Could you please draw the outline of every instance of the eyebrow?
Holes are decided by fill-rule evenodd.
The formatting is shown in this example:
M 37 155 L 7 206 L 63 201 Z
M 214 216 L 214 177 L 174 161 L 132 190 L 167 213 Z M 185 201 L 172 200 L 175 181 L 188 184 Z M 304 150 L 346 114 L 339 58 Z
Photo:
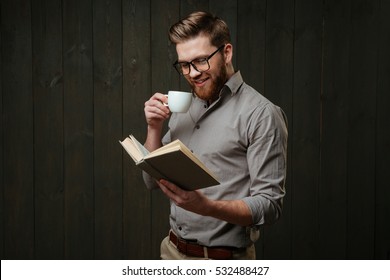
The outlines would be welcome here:
M 191 60 L 187 61 L 189 60 L 177 60 L 178 63 L 188 63 L 193 61 L 199 59 L 207 58 L 208 56 L 208 54 L 204 54 L 206 55 L 199 55 Z

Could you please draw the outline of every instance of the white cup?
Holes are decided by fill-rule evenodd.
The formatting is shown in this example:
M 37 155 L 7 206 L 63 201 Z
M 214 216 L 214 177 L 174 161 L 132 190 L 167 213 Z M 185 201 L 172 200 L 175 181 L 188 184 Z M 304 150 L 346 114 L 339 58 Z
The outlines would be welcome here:
M 192 93 L 188 92 L 178 91 L 169 91 L 166 95 L 168 98 L 168 103 L 164 103 L 165 106 L 168 106 L 171 112 L 183 113 L 188 111 L 192 101 Z

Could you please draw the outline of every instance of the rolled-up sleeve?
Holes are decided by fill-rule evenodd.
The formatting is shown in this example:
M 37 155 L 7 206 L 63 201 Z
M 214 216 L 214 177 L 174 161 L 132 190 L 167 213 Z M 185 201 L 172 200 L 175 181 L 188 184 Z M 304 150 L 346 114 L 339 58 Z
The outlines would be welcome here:
M 255 111 L 249 124 L 248 134 L 249 144 L 247 154 L 247 158 L 251 180 L 250 195 L 242 199 L 248 206 L 252 214 L 253 224 L 257 226 L 265 224 L 271 224 L 277 221 L 280 217 L 282 212 L 283 200 L 285 193 L 285 187 L 287 155 L 287 140 L 288 136 L 287 127 L 287 120 L 283 111 L 278 106 L 269 105 Z

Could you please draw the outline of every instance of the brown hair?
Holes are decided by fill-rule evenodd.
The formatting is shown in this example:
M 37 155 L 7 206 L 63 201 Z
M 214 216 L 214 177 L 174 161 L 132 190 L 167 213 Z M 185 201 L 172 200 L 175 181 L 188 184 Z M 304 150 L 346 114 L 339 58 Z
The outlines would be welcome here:
M 226 23 L 221 19 L 209 13 L 205 12 L 194 12 L 189 15 L 172 26 L 169 31 L 169 38 L 172 43 L 177 44 L 186 41 L 195 37 L 202 34 L 209 36 L 211 44 L 217 47 L 230 42 L 230 32 L 228 27 Z

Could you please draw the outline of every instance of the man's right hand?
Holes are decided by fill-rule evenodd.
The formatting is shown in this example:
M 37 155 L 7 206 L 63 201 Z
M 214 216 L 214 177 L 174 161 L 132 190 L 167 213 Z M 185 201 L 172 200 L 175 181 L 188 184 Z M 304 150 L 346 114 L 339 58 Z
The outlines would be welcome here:
M 149 151 L 153 151 L 158 148 L 162 146 L 161 139 L 161 135 L 164 121 L 169 118 L 170 114 L 170 109 L 163 103 L 167 103 L 167 98 L 164 94 L 160 93 L 155 93 L 149 100 L 145 102 L 144 110 L 147 124 L 148 125 L 147 134 L 146 140 L 144 145 Z
M 145 112 L 146 121 L 149 127 L 150 128 L 154 128 L 161 129 L 162 126 L 164 121 L 169 118 L 170 114 L 169 108 L 163 103 L 167 103 L 167 96 L 161 93 L 155 93 L 149 100 L 145 102 L 144 112 Z

